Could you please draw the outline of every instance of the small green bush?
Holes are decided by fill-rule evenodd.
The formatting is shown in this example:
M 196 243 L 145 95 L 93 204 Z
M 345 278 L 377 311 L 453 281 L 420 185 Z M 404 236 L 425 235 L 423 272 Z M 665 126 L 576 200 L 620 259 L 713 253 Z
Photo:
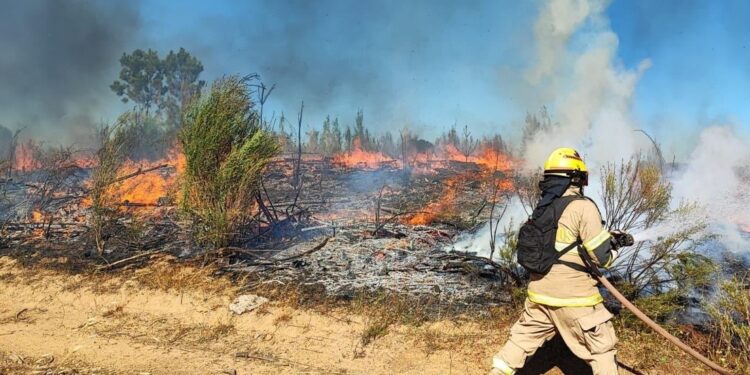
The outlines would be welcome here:
M 183 121 L 183 127 L 179 136 L 186 161 L 180 205 L 184 212 L 196 221 L 196 239 L 203 245 L 218 247 L 226 246 L 232 243 L 238 230 L 253 215 L 255 198 L 258 191 L 262 171 L 270 159 L 277 154 L 279 148 L 274 137 L 262 129 L 252 100 L 247 78 L 232 76 L 214 82 L 208 96 L 192 105 Z
M 714 357 L 719 361 L 734 367 L 738 373 L 750 373 L 750 272 L 742 277 L 736 277 L 721 283 L 715 300 L 706 303 L 705 307 L 713 321 L 714 345 L 716 349 Z

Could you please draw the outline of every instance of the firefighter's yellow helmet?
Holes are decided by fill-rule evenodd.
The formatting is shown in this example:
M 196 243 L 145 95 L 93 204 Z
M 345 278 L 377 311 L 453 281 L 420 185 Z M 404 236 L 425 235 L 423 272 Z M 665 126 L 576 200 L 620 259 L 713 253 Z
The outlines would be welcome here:
M 579 178 L 582 185 L 587 185 L 588 179 L 588 172 L 587 167 L 583 160 L 577 151 L 571 148 L 558 148 L 551 153 L 544 165 L 544 175 L 556 175 L 565 176 L 573 178 Z

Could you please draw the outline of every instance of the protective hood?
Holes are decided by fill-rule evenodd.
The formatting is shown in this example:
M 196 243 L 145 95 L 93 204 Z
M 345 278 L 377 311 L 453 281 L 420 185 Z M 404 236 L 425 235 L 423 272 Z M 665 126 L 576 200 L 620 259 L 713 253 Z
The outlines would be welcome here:
M 541 198 L 532 214 L 532 218 L 537 218 L 543 213 L 545 208 L 551 204 L 555 199 L 561 197 L 567 190 L 571 183 L 571 179 L 572 178 L 552 175 L 546 175 L 543 180 L 539 182 L 539 187 L 542 192 L 541 194 Z

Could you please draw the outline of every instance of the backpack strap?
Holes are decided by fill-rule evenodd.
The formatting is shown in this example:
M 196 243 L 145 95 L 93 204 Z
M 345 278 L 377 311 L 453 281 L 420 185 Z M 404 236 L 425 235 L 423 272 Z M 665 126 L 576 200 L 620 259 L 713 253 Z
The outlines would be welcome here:
M 584 199 L 594 202 L 588 198 L 582 195 L 575 194 L 558 198 L 551 206 L 555 210 L 555 222 L 558 223 L 565 209 L 571 203 L 576 200 Z M 572 243 L 563 249 L 557 252 L 555 256 L 555 263 L 559 263 L 567 266 L 579 271 L 588 272 L 587 268 L 576 263 L 559 260 L 562 256 L 571 250 L 580 247 L 583 243 L 579 236 L 574 243 Z
M 594 201 L 590 198 L 586 196 L 579 196 L 583 199 L 587 200 L 593 204 L 597 210 L 597 211 L 599 214 L 601 222 L 603 226 L 607 224 L 606 223 L 604 219 L 604 217 L 601 213 L 601 211 L 595 201 Z

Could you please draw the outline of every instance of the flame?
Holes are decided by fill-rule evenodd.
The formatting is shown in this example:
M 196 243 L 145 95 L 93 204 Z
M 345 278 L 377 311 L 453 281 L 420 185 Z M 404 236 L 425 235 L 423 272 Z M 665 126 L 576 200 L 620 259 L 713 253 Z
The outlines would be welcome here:
M 497 185 L 498 189 L 498 191 L 503 192 L 510 192 L 514 191 L 515 187 L 512 180 L 508 179 L 504 179 L 499 181 L 498 181 Z
M 26 143 L 22 143 L 17 145 L 15 150 L 14 159 L 14 164 L 13 168 L 18 171 L 31 171 L 39 168 L 39 162 L 35 159 L 34 154 L 34 145 L 31 141 Z
M 44 222 L 44 216 L 41 212 L 37 210 L 33 210 L 31 213 L 31 222 L 36 223 L 40 223 Z
M 443 146 L 443 151 L 445 154 L 447 159 L 454 161 L 472 163 L 479 165 L 488 170 L 506 171 L 513 168 L 513 162 L 506 154 L 498 150 L 488 147 L 482 148 L 478 153 L 478 155 L 466 155 L 460 151 L 453 144 L 447 144 Z
M 362 149 L 360 138 L 355 138 L 353 142 L 353 146 L 351 151 L 333 156 L 333 163 L 351 168 L 376 169 L 385 163 L 393 163 L 397 161 L 379 152 L 375 152 L 367 151 Z
M 41 162 L 37 159 L 36 152 L 41 149 L 42 145 L 29 140 L 29 141 L 17 145 L 15 149 L 14 158 L 13 169 L 22 172 L 29 172 L 41 169 L 44 167 Z M 96 166 L 97 162 L 95 158 L 91 153 L 78 151 L 72 154 L 68 165 L 72 164 L 80 168 L 92 168 Z
M 133 174 L 137 175 L 125 179 L 108 187 L 108 192 L 120 203 L 125 203 L 149 205 L 159 205 L 161 198 L 169 197 L 177 183 L 178 177 L 185 171 L 186 162 L 184 154 L 175 146 L 168 151 L 167 157 L 156 161 L 138 161 L 128 160 L 118 169 L 117 176 L 124 177 Z M 90 207 L 93 203 L 90 197 L 86 197 L 82 199 L 83 206 Z M 142 172 L 156 167 L 156 169 L 143 173 Z M 89 179 L 87 186 L 93 185 Z M 162 166 L 166 168 L 157 168 Z
M 422 212 L 418 213 L 407 220 L 407 223 L 413 225 L 426 225 L 431 223 L 437 218 L 439 214 L 455 209 L 456 203 L 461 182 L 464 180 L 465 176 L 459 175 L 450 178 L 446 183 L 446 187 L 442 195 L 436 200 L 430 203 L 424 208 Z
M 98 161 L 96 159 L 93 154 L 80 152 L 73 155 L 73 163 L 80 168 L 88 169 L 96 167 L 98 165 Z
M 172 172 L 159 169 L 149 172 L 140 174 L 134 177 L 124 180 L 117 185 L 115 195 L 121 202 L 125 202 L 150 205 L 155 205 L 159 204 L 159 200 L 170 195 L 170 191 L 175 184 L 178 176 L 184 171 L 186 163 L 184 155 L 175 147 L 169 150 L 167 158 L 151 162 L 136 162 L 129 160 L 125 162 L 118 172 L 118 175 L 125 176 L 135 173 L 164 165 L 170 166 L 175 169 Z
M 407 224 L 416 225 L 427 225 L 432 223 L 443 214 L 461 211 L 458 207 L 460 203 L 458 199 L 466 185 L 466 182 L 476 178 L 476 175 L 469 173 L 465 173 L 452 176 L 445 182 L 445 186 L 439 198 L 427 204 L 423 210 L 405 221 Z M 501 179 L 496 179 L 487 173 L 482 173 L 482 178 L 489 178 L 493 181 L 488 183 L 491 188 L 494 183 L 496 189 L 494 194 L 498 194 L 495 199 L 501 199 L 498 197 L 514 190 L 514 186 L 512 180 L 503 178 Z
M 156 171 L 141 174 L 132 178 L 124 180 L 117 188 L 115 195 L 122 202 L 150 204 L 157 204 L 158 200 L 166 195 L 170 182 L 171 178 L 161 175 L 160 171 Z M 127 161 L 120 170 L 119 174 L 126 175 L 134 173 L 150 168 L 158 166 L 153 163 L 145 163 L 141 164 L 130 161 Z
M 406 163 L 413 174 L 432 174 L 437 173 L 436 168 L 450 168 L 450 162 L 455 162 L 475 164 L 486 170 L 493 171 L 508 171 L 514 167 L 514 161 L 504 152 L 488 147 L 484 147 L 470 155 L 465 155 L 453 144 L 441 145 L 439 149 L 432 152 L 421 152 L 408 155 L 406 161 L 398 160 L 388 157 L 382 153 L 363 150 L 360 141 L 357 137 L 353 142 L 353 149 L 349 152 L 337 154 L 333 158 L 333 163 L 351 168 L 366 169 L 376 169 L 385 164 L 400 168 Z

